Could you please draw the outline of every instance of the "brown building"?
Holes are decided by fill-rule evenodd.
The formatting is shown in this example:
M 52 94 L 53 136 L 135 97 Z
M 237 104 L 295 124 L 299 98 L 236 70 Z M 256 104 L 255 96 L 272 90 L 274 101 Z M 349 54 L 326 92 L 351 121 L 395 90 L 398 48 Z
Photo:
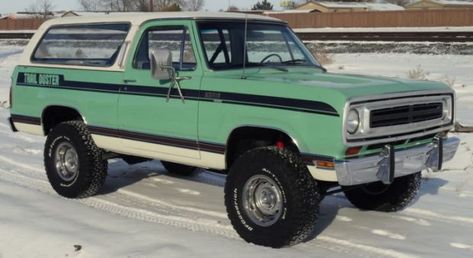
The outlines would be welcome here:
M 419 10 L 440 9 L 444 9 L 473 8 L 473 2 L 455 0 L 449 1 L 451 0 L 422 0 L 406 5 L 405 9 L 410 10 Z
M 320 12 L 324 13 L 333 12 L 346 12 L 369 11 L 395 11 L 404 10 L 404 8 L 400 6 L 394 4 L 386 3 L 376 3 L 354 2 L 336 2 L 314 1 L 310 1 L 296 7 L 295 11 L 300 10 L 304 10 L 308 12 Z

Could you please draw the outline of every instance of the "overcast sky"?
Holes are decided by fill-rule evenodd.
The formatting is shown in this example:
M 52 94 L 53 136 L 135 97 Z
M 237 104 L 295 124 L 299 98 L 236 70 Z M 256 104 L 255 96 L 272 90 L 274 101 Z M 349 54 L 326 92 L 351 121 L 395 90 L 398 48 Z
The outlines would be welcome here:
M 222 9 L 227 9 L 229 3 L 236 6 L 240 8 L 251 8 L 252 5 L 258 1 L 256 0 L 205 0 L 205 5 L 204 10 L 215 11 Z M 8 13 L 20 11 L 23 11 L 27 8 L 32 4 L 36 2 L 36 0 L 0 0 L 0 13 Z M 54 3 L 55 10 L 76 10 L 80 8 L 80 5 L 78 4 L 78 0 L 50 0 Z M 275 8 L 279 8 L 279 4 L 280 0 L 268 0 L 273 4 Z

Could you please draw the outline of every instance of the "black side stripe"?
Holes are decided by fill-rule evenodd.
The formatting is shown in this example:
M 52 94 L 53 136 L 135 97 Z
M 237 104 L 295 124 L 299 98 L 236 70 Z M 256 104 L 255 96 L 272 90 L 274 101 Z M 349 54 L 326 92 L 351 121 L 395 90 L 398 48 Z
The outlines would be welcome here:
M 28 116 L 22 115 L 11 114 L 11 118 L 13 122 L 17 123 L 21 123 L 35 125 L 41 125 L 41 119 L 37 117 Z
M 281 109 L 293 111 L 313 113 L 334 116 L 339 116 L 336 110 L 331 106 L 324 102 L 278 97 L 259 95 L 225 92 L 204 91 L 187 89 L 183 89 L 183 94 L 187 100 L 196 100 L 210 102 L 215 102 L 229 104 L 243 105 L 260 107 Z M 151 87 L 136 85 L 110 84 L 102 83 L 94 83 L 75 81 L 65 81 L 63 76 L 59 74 L 59 86 L 37 85 L 26 84 L 24 73 L 19 73 L 17 80 L 17 86 L 35 87 L 98 92 L 133 95 L 160 97 L 166 97 L 168 89 L 167 87 Z M 175 99 L 180 98 L 176 89 L 171 90 L 171 98 Z
M 195 140 L 183 139 L 164 136 L 155 135 L 143 133 L 112 129 L 94 126 L 88 126 L 90 133 L 100 135 L 119 138 L 138 141 L 175 147 L 196 150 L 200 150 L 220 154 L 225 154 L 225 145 L 221 144 L 212 143 L 206 142 L 199 142 Z
M 184 139 L 168 137 L 135 132 L 126 131 L 95 126 L 88 126 L 89 132 L 93 134 L 139 141 L 150 143 L 195 150 L 200 150 L 202 151 L 220 154 L 225 154 L 226 150 L 226 145 L 222 144 Z M 11 117 L 14 122 L 37 125 L 41 125 L 41 120 L 40 118 L 21 115 L 16 115 L 12 114 Z M 313 160 L 330 161 L 334 161 L 333 157 L 303 153 L 302 152 L 302 157 L 305 164 L 313 166 Z

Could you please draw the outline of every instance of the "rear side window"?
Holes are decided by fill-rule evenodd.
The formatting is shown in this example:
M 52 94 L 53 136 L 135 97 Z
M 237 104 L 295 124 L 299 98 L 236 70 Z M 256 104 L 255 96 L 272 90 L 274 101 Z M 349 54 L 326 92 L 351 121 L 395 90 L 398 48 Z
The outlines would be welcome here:
M 50 29 L 43 37 L 36 49 L 31 60 L 36 63 L 44 63 L 85 66 L 108 67 L 114 64 L 130 28 L 129 24 L 98 24 L 96 25 L 78 25 L 54 27 Z

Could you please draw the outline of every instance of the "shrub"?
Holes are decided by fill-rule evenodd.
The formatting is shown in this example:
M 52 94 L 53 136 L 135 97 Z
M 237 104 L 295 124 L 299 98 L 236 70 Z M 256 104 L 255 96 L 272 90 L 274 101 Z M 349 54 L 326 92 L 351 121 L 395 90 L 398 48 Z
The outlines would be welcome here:
M 411 70 L 407 72 L 407 75 L 409 79 L 420 80 L 427 80 L 427 77 L 428 73 L 422 69 L 420 65 L 419 64 L 416 68 Z
M 332 64 L 333 62 L 333 55 L 329 53 L 326 49 L 316 44 L 308 44 L 307 46 L 310 51 L 313 55 L 319 62 L 321 65 L 325 65 Z

